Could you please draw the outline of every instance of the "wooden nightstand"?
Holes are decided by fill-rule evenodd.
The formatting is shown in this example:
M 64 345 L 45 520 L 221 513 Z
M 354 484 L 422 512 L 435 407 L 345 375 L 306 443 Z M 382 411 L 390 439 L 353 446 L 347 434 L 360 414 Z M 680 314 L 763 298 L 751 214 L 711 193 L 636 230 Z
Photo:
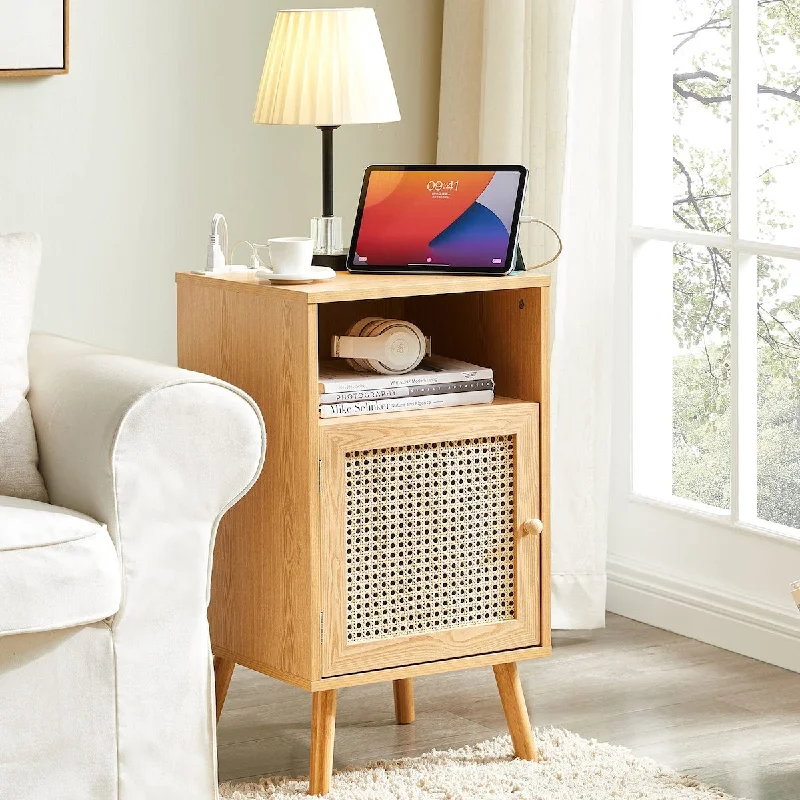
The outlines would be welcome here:
M 223 519 L 217 540 L 209 617 L 215 662 L 218 715 L 235 663 L 312 691 L 311 794 L 325 794 L 330 786 L 337 688 L 392 679 L 398 723 L 414 721 L 412 677 L 438 672 L 492 665 L 517 756 L 537 758 L 515 661 L 550 655 L 549 436 L 549 276 L 533 274 L 499 278 L 424 276 L 337 276 L 332 282 L 278 287 L 244 274 L 213 278 L 180 272 L 178 282 L 178 346 L 180 366 L 220 377 L 249 393 L 262 409 L 268 433 L 267 463 L 257 485 Z M 330 356 L 330 337 L 366 315 L 413 320 L 432 340 L 435 353 L 494 368 L 497 396 L 493 404 L 320 420 L 318 416 L 318 361 Z

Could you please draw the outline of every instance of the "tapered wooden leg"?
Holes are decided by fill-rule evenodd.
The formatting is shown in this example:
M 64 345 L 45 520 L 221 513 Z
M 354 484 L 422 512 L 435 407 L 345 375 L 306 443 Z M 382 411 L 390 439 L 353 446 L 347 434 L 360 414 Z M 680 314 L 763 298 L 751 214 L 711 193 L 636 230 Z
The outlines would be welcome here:
M 411 678 L 393 680 L 393 685 L 394 701 L 396 720 L 398 724 L 409 724 L 414 722 L 415 718 L 413 678 Z
M 309 795 L 326 795 L 330 790 L 333 761 L 335 730 L 335 720 L 337 697 L 337 689 L 312 692 L 312 720 Z
M 519 677 L 516 663 L 496 664 L 493 669 L 509 731 L 514 748 L 515 755 L 521 759 L 534 761 L 538 760 L 527 709 Z
M 213 665 L 215 680 L 216 719 L 218 723 L 220 717 L 231 679 L 235 666 L 235 662 L 216 655 L 213 659 Z

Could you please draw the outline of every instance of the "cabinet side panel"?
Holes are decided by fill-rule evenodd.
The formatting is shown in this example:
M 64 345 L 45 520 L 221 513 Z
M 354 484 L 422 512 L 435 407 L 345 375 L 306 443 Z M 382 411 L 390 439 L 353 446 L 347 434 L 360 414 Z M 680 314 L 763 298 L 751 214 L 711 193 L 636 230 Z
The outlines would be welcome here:
M 222 291 L 217 287 L 178 284 L 178 350 L 180 366 L 216 376 L 245 390 L 259 405 L 267 428 L 267 455 L 262 475 L 248 494 L 226 514 L 221 523 L 216 545 L 209 614 L 212 644 L 254 666 L 314 680 L 318 657 L 318 607 L 313 577 L 318 563 L 316 401 L 316 313 L 314 307 L 277 297 Z
M 550 494 L 551 490 L 550 475 L 550 293 L 549 286 L 529 290 L 535 317 L 538 321 L 533 327 L 533 349 L 536 354 L 535 365 L 533 372 L 533 392 L 539 402 L 540 412 L 539 426 L 540 444 L 540 518 L 544 525 L 541 540 L 541 576 L 542 584 L 541 615 L 542 645 L 549 648 L 551 644 L 551 559 Z

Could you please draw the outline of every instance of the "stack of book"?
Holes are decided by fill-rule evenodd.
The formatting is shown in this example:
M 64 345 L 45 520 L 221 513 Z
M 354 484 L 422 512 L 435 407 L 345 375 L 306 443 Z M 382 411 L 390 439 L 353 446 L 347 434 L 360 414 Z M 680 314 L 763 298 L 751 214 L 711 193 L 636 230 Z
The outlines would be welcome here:
M 321 362 L 319 374 L 320 417 L 324 418 L 490 403 L 494 396 L 493 370 L 472 364 L 439 356 L 432 356 L 425 359 L 417 369 L 402 375 L 388 375 L 357 372 L 336 361 Z

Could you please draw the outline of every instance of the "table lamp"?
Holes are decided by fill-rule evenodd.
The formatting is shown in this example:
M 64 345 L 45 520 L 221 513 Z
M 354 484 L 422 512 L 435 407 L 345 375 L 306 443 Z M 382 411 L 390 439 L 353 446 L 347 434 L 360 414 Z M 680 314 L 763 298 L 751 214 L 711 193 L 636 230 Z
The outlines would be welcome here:
M 311 231 L 315 251 L 314 264 L 345 270 L 346 253 L 342 248 L 342 218 L 333 216 L 333 131 L 341 125 L 398 121 L 400 114 L 393 84 L 374 10 L 370 8 L 341 8 L 279 11 L 274 24 L 265 60 L 253 117 L 255 124 L 314 125 L 322 132 L 322 216 L 311 218 Z

